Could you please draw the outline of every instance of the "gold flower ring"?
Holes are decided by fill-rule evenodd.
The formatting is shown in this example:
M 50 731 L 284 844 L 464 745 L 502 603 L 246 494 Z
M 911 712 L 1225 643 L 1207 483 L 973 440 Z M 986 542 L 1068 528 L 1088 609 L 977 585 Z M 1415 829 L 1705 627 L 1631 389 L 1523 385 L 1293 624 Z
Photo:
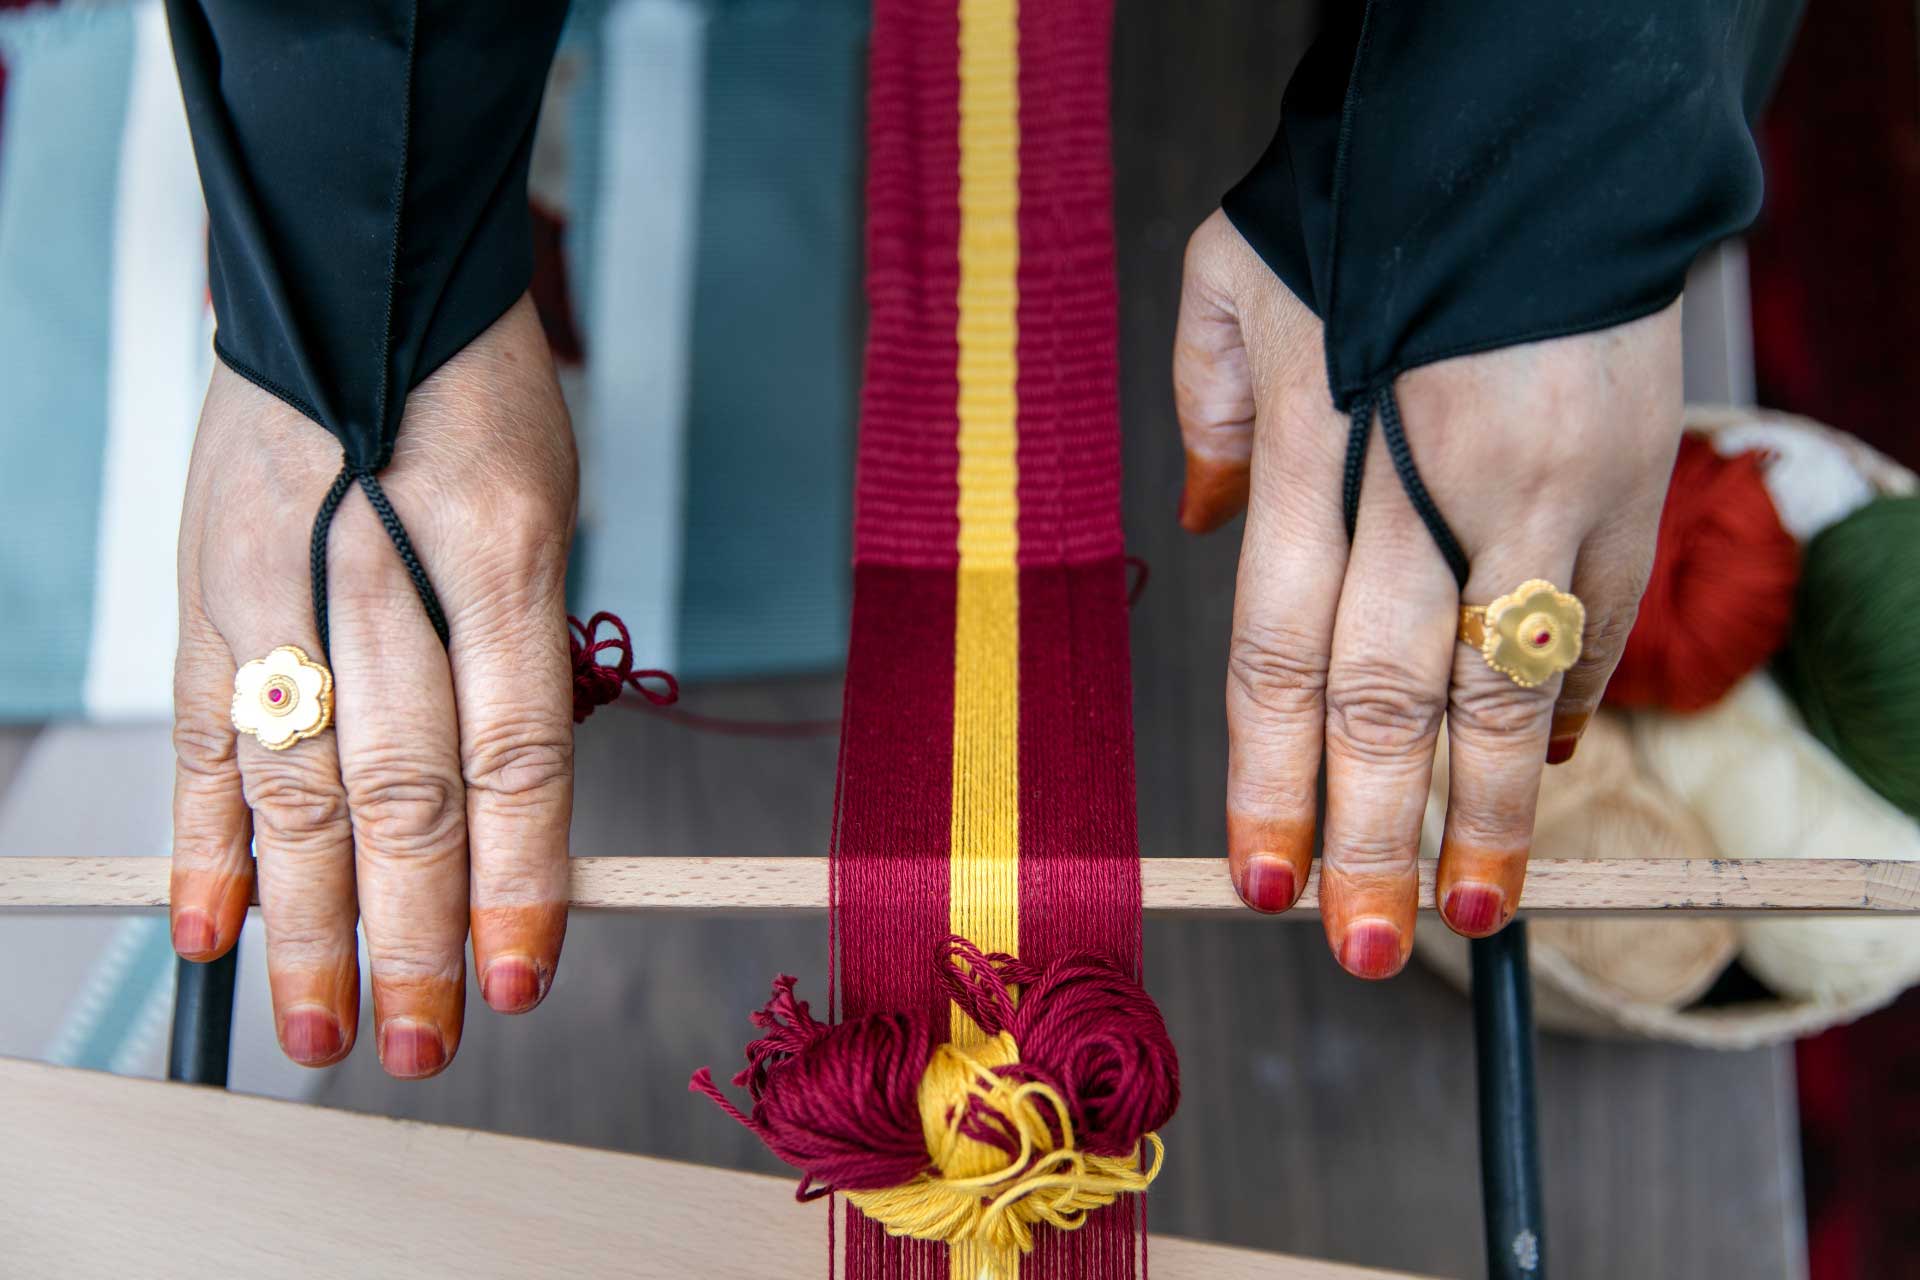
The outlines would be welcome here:
M 1463 605 L 1460 612 L 1459 639 L 1479 651 L 1489 667 L 1504 674 L 1520 687 L 1533 687 L 1570 668 L 1580 658 L 1585 617 L 1584 605 L 1576 596 L 1560 591 L 1548 581 L 1533 579 L 1484 606 Z
M 333 710 L 333 678 L 327 666 L 314 661 L 298 646 L 282 645 L 262 658 L 248 661 L 237 671 L 230 716 L 236 731 L 253 734 L 267 749 L 280 750 L 325 731 L 331 723 Z

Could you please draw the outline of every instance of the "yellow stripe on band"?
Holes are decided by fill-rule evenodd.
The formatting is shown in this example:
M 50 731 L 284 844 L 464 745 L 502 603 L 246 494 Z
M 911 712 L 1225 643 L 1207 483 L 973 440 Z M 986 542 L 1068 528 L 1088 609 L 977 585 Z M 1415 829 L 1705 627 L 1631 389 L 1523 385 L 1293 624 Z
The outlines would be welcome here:
M 950 844 L 950 927 L 988 952 L 1018 952 L 1018 680 L 1019 673 L 1017 436 L 1018 244 L 1018 45 L 1016 0 L 960 0 L 960 211 L 958 319 L 958 571 L 956 589 L 952 814 Z M 948 1267 L 955 1280 L 1014 1280 L 1020 1271 L 1018 1250 L 973 1243 L 953 1246 Z M 950 1037 L 960 1046 L 980 1044 L 986 1037 L 956 1005 L 951 1012 Z
M 955 633 L 953 794 L 950 854 L 950 927 L 987 951 L 1015 952 L 1018 945 L 1018 654 L 1016 388 L 1018 321 L 1018 60 L 1016 0 L 960 0 L 960 206 L 958 320 L 958 572 Z M 955 1008 L 952 1031 L 957 1043 L 978 1043 L 978 1030 Z

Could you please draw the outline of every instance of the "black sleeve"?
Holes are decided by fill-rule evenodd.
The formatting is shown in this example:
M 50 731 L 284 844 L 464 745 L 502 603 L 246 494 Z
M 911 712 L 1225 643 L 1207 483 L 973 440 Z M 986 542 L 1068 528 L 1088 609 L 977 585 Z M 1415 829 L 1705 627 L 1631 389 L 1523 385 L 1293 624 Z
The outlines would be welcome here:
M 1341 409 L 1354 411 L 1405 369 L 1456 355 L 1612 325 L 1659 310 L 1679 295 L 1689 263 L 1706 245 L 1748 226 L 1760 209 L 1761 172 L 1750 126 L 1792 39 L 1800 0 L 1470 0 L 1374 0 L 1332 5 L 1330 23 L 1287 86 L 1280 129 L 1254 170 L 1222 200 L 1226 215 L 1284 283 L 1323 319 L 1330 390 Z
M 389 460 L 408 391 L 497 319 L 527 287 L 531 272 L 531 234 L 526 189 L 531 141 L 546 77 L 566 11 L 564 0 L 327 0 L 167 0 L 168 18 L 210 223 L 209 271 L 220 358 L 231 368 L 319 422 L 341 440 L 348 469 L 371 474 Z

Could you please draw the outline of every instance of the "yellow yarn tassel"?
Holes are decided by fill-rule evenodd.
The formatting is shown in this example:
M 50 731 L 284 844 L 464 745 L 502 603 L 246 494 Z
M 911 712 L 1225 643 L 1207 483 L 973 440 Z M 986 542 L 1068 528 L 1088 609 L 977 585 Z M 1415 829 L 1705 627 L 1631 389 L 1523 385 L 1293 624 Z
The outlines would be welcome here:
M 1018 1050 L 1010 1033 L 1004 1032 L 969 1050 L 945 1043 L 935 1050 L 919 1086 L 918 1105 L 929 1151 L 937 1168 L 896 1189 L 847 1193 L 847 1199 L 892 1234 L 996 1252 L 1033 1249 L 1033 1225 L 1042 1222 L 1067 1231 L 1081 1226 L 1089 1212 L 1113 1202 L 1122 1193 L 1144 1191 L 1160 1171 L 1165 1149 L 1156 1134 L 1146 1135 L 1152 1153 L 1150 1166 L 1141 1170 L 1138 1149 L 1126 1158 L 1092 1155 L 1076 1148 L 1065 1100 L 1049 1084 L 1012 1080 L 994 1069 L 1019 1062 Z M 969 1113 L 1020 1142 L 1015 1155 L 961 1132 Z

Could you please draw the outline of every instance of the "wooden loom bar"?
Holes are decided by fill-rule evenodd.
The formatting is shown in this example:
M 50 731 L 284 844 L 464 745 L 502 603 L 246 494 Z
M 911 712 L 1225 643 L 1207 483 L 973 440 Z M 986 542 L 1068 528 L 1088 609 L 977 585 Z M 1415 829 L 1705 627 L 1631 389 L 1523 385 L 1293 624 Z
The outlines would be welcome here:
M 1528 870 L 1523 907 L 1532 915 L 1676 911 L 1680 912 L 1920 915 L 1920 862 L 1831 859 L 1783 860 L 1675 859 L 1569 860 L 1539 859 Z M 581 857 L 572 862 L 572 906 L 585 909 L 737 912 L 825 910 L 827 903 L 827 861 L 817 857 Z M 160 908 L 168 904 L 168 860 L 163 857 L 0 857 L 0 910 Z M 1218 859 L 1151 858 L 1141 861 L 1145 908 L 1156 912 L 1244 912 Z M 1316 866 L 1297 908 L 1281 918 L 1317 917 L 1319 872 Z M 1421 907 L 1432 910 L 1435 863 L 1420 863 Z

